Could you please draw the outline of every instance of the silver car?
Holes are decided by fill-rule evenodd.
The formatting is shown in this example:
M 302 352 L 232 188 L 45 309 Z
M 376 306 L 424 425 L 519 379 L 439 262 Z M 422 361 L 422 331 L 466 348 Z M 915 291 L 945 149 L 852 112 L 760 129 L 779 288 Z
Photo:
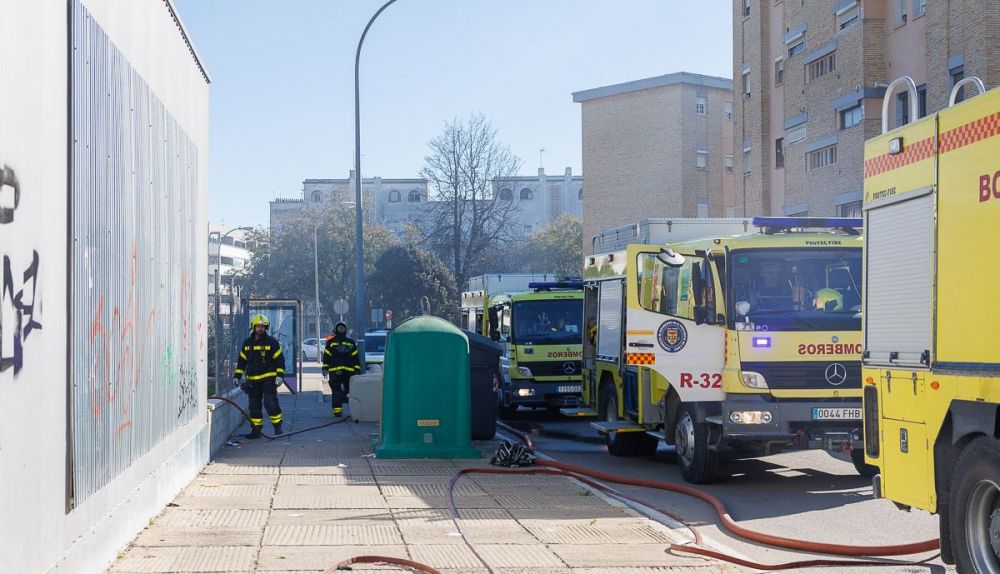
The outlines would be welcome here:
M 303 361 L 313 361 L 317 360 L 318 353 L 319 351 L 316 338 L 309 338 L 302 341 L 301 352 Z

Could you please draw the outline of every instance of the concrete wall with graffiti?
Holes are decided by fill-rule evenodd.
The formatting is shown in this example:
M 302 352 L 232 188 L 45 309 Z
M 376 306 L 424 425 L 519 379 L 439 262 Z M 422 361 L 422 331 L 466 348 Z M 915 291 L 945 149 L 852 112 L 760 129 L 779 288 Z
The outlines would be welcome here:
M 4 70 L 0 96 L 0 397 L 0 517 L 0 551 L 6 572 L 98 572 L 198 472 L 209 456 L 206 422 L 206 216 L 208 79 L 169 0 L 73 0 L 69 2 L 0 0 L 0 69 Z

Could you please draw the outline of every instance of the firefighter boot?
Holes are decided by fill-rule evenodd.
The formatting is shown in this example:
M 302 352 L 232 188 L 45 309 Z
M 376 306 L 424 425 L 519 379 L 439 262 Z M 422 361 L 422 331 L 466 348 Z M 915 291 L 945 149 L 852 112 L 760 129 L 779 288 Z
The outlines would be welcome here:
M 243 435 L 243 438 L 250 439 L 257 439 L 262 438 L 261 427 L 255 425 L 251 427 L 251 432 L 247 434 Z
M 281 435 L 283 434 L 282 425 L 280 422 L 278 423 L 273 425 L 274 433 L 275 436 Z
M 333 416 L 337 417 L 342 416 L 343 412 L 343 408 L 339 406 L 332 408 L 332 412 Z

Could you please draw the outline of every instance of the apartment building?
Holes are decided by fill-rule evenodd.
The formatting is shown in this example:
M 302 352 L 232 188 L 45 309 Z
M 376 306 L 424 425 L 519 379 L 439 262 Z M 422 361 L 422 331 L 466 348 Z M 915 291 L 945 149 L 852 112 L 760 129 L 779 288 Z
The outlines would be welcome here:
M 682 72 L 572 93 L 574 101 L 581 103 L 582 123 L 583 170 L 587 175 L 587 192 L 583 197 L 583 232 L 585 246 L 600 230 L 650 217 L 723 217 L 737 214 L 733 191 L 734 177 L 732 83 L 730 79 Z
M 573 174 L 571 168 L 565 168 L 563 175 L 549 175 L 540 167 L 537 175 L 508 177 L 495 182 L 497 201 L 514 203 L 513 223 L 515 232 L 526 236 L 546 228 L 564 214 L 581 217 L 583 198 L 583 177 Z M 435 199 L 431 196 L 427 179 L 388 179 L 373 177 L 362 179 L 362 193 L 368 207 L 365 217 L 369 222 L 384 226 L 402 237 L 408 225 L 427 228 L 434 219 Z M 305 209 L 335 206 L 354 207 L 354 178 L 352 170 L 349 178 L 335 179 L 307 179 L 303 181 L 301 198 L 280 198 L 270 202 L 270 226 L 273 231 L 299 216 Z
M 903 0 L 735 0 L 734 5 L 734 127 L 741 174 L 734 183 L 739 215 L 860 216 L 862 196 L 863 141 L 881 132 L 882 100 L 888 82 L 907 74 L 917 86 L 918 116 L 945 108 L 953 84 L 969 75 L 979 76 L 990 89 L 1000 81 L 1000 52 L 995 49 L 1000 38 L 1000 2 Z M 902 91 L 894 96 L 889 111 L 890 129 L 910 120 L 910 96 Z

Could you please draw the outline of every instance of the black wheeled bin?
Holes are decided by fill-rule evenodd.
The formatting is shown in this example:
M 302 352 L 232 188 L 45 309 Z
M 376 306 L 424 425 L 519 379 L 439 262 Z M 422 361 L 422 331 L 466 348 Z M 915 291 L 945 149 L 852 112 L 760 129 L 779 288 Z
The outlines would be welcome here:
M 471 331 L 465 330 L 469 343 L 469 348 L 471 415 L 471 439 L 476 440 L 492 440 L 496 432 L 496 412 L 497 398 L 495 385 L 499 379 L 499 360 L 502 354 L 502 349 L 500 345 L 488 338 Z

